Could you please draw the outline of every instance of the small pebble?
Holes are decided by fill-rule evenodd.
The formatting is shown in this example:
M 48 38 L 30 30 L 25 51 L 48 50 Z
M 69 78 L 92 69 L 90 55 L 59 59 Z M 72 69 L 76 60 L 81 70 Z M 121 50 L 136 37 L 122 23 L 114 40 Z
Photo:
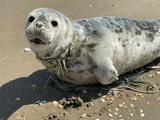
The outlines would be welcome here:
M 91 102 L 85 105 L 87 106 L 88 107 L 95 105 Z
M 21 119 L 21 117 L 19 116 L 16 117 L 17 120 Z
M 113 96 L 118 96 L 118 95 L 120 92 L 116 90 L 113 90 L 112 93 Z
M 136 95 L 142 98 L 144 97 L 143 94 L 139 93 L 137 94 Z
M 107 96 L 103 95 L 102 98 L 105 98 L 103 99 L 108 100 Z
M 109 100 L 111 99 L 107 97 L 106 96 L 106 100 L 110 101 Z
M 109 105 L 113 104 L 113 101 L 108 101 L 107 105 Z
M 101 96 L 106 99 L 106 95 Z
M 44 104 L 45 103 L 47 102 L 45 101 L 41 101 L 39 100 L 37 101 L 33 104 L 38 104 L 40 106 Z
M 56 106 L 60 109 L 64 108 L 63 107 L 61 104 L 59 104 Z
M 110 112 L 108 115 L 108 116 L 112 117 L 113 116 Z
M 110 99 L 111 100 L 113 100 L 111 101 L 115 100 L 112 96 Z
M 111 112 L 111 109 L 106 110 L 109 112 Z
M 158 97 L 157 100 L 158 102 L 160 99 L 160 97 Z
M 87 90 L 83 90 L 83 92 L 82 90 L 83 94 L 87 93 Z
M 143 109 L 140 109 L 141 114 L 143 111 Z
M 125 105 L 125 102 L 121 103 L 124 105 Z
M 16 100 L 17 102 L 21 100 L 21 99 L 22 98 L 19 97 L 15 98 L 15 102 Z
M 141 117 L 145 117 L 145 114 L 143 113 L 140 114 Z
M 30 52 L 32 50 L 30 48 L 26 48 L 25 47 L 24 52 Z
M 39 106 L 42 106 L 44 104 L 41 102 L 40 101 Z
M 102 101 L 104 104 L 105 100 L 104 97 L 103 99 L 102 97 L 100 101 Z
M 93 7 L 93 5 L 91 4 L 89 4 L 89 7 Z
M 31 87 L 34 88 L 37 86 L 34 84 L 32 84 Z
M 133 117 L 133 113 L 130 113 L 130 116 Z
M 113 114 L 118 115 L 118 113 L 116 112 Z
M 147 105 L 150 105 L 151 104 L 148 100 L 147 103 Z
M 159 75 L 160 73 L 160 71 L 157 71 L 156 74 Z
M 87 116 L 87 115 L 88 114 L 84 113 L 79 117 L 84 118 L 88 117 Z
M 91 101 L 90 105 L 93 106 L 94 105 Z
M 22 114 L 18 115 L 17 118 L 16 116 L 17 120 L 24 120 L 25 118 L 26 117 Z M 1 119 L 0 118 L 0 120 L 1 120 Z
M 100 120 L 98 117 L 96 120 Z
M 122 106 L 123 108 L 123 104 L 122 104 L 117 105 L 121 108 Z
M 135 104 L 130 103 L 130 107 L 132 107 L 133 109 L 134 105 Z
M 125 108 L 127 108 L 126 104 L 124 107 Z
M 122 117 L 122 115 L 119 115 L 119 117 Z
M 34 104 L 38 104 L 42 101 L 39 100 L 35 102 L 32 103 Z
M 137 97 L 133 96 L 135 97 L 131 97 L 132 102 L 133 101 L 136 101 L 137 99 Z
M 114 109 L 117 111 L 120 109 L 116 108 Z
M 42 100 L 42 103 L 46 103 L 45 99 L 43 102 Z
M 52 104 L 54 107 L 58 107 L 59 103 L 57 101 L 53 101 Z
M 99 93 L 96 95 L 101 96 L 102 96 L 102 93 Z
M 151 74 L 148 76 L 151 78 L 153 78 L 153 75 Z

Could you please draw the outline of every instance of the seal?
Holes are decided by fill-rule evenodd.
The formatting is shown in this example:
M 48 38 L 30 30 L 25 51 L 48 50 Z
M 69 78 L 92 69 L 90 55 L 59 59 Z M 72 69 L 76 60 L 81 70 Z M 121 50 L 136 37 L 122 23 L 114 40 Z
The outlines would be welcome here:
M 27 37 L 30 44 L 30 48 L 35 52 L 37 58 L 50 72 L 54 77 L 54 75 L 60 80 L 65 81 L 69 83 L 81 85 L 101 83 L 100 84 L 104 85 L 109 84 L 117 80 L 118 80 L 118 76 L 141 67 L 149 63 L 160 56 L 160 19 L 141 20 L 122 17 L 111 16 L 99 17 L 88 19 L 84 19 L 76 20 L 72 21 L 67 17 L 61 13 L 53 9 L 49 8 L 39 8 L 32 11 L 29 15 L 26 22 L 25 32 Z

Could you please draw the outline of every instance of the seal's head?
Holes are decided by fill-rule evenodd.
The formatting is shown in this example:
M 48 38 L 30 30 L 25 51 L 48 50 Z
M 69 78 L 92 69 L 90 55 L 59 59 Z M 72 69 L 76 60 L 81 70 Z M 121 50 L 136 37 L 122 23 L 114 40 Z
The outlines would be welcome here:
M 70 43 L 73 35 L 72 29 L 72 25 L 70 20 L 62 14 L 57 11 L 53 9 L 47 8 L 39 8 L 34 10 L 29 14 L 29 15 L 26 22 L 26 26 L 25 29 L 26 35 L 30 44 L 31 49 L 35 52 L 38 53 L 50 51 L 54 51 L 55 49 L 55 52 L 61 49 L 61 50 L 66 48 Z

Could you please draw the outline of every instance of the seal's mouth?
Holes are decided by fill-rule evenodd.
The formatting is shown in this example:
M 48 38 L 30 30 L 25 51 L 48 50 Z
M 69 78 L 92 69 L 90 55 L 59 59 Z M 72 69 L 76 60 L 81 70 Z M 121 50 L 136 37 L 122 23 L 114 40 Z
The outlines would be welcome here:
M 30 39 L 31 42 L 35 44 L 40 45 L 50 44 L 52 42 L 44 42 L 42 39 L 38 38 L 37 38 Z

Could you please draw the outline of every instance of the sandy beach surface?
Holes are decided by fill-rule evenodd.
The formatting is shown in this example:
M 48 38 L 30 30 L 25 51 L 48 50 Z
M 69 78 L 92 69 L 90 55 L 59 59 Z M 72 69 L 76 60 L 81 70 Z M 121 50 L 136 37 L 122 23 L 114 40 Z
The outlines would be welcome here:
M 36 59 L 34 54 L 30 52 L 24 52 L 24 48 L 28 47 L 28 46 L 24 31 L 24 26 L 26 18 L 29 12 L 38 7 L 48 7 L 56 9 L 60 11 L 73 20 L 83 18 L 88 18 L 98 16 L 122 16 L 141 19 L 151 19 L 160 17 L 160 0 L 5 0 L 1 0 L 0 9 L 0 75 L 0 120 L 72 120 L 160 120 L 160 91 L 153 94 L 146 94 L 128 90 L 116 91 L 112 91 L 108 93 L 109 89 L 101 89 L 101 88 L 86 90 L 78 92 L 63 92 L 53 86 L 45 85 L 48 75 L 47 71 Z M 137 79 L 148 81 L 159 87 L 160 83 L 160 71 L 153 69 L 155 70 L 150 70 L 142 74 L 136 76 Z M 153 90 L 149 86 L 140 88 L 146 89 Z M 137 86 L 136 89 L 140 89 Z

